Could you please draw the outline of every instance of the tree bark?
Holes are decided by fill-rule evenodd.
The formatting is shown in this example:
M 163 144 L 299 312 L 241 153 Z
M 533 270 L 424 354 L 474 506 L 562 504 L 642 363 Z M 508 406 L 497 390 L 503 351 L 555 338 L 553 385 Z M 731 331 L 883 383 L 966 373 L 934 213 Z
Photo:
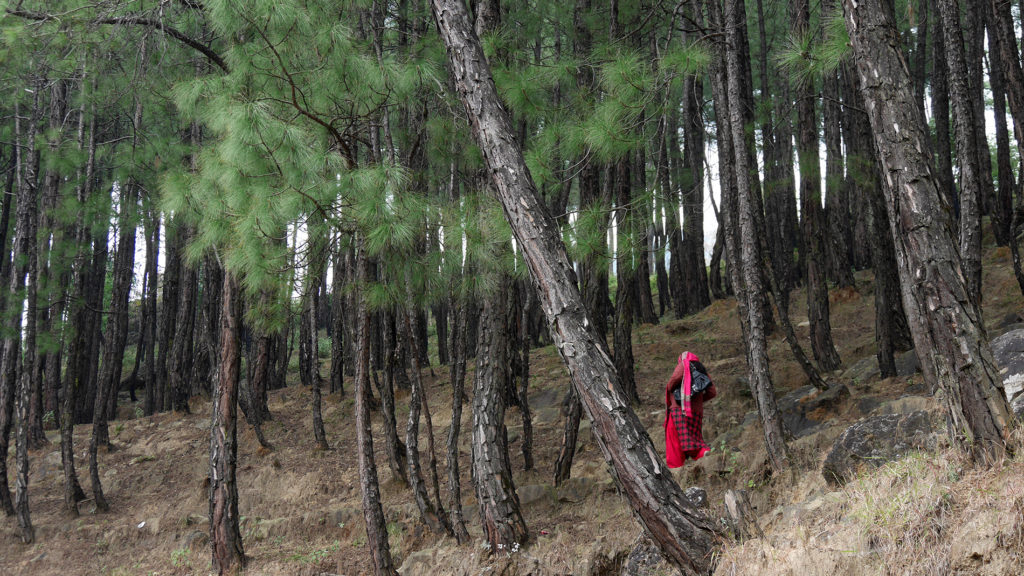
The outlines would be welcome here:
M 472 455 L 473 475 L 484 535 L 492 553 L 511 549 L 515 545 L 524 545 L 528 539 L 528 533 L 521 513 L 508 456 L 507 437 L 504 421 L 505 406 L 503 390 L 507 376 L 508 359 L 505 355 L 506 326 L 504 289 L 499 289 L 496 293 L 485 297 L 478 336 L 476 367 L 474 383 L 473 406 Z
M 134 267 L 135 247 L 135 205 L 137 201 L 137 185 L 130 180 L 122 189 L 120 205 L 118 245 L 115 254 L 111 303 L 104 346 L 104 352 L 93 416 L 93 426 L 89 449 L 90 469 L 94 500 L 98 511 L 106 511 L 110 508 L 103 494 L 99 473 L 97 452 L 100 445 L 110 446 L 107 424 L 109 395 L 116 395 L 122 370 L 123 356 L 128 334 L 128 306 Z
M 449 377 L 452 387 L 452 418 L 446 445 L 448 478 L 450 519 L 456 540 L 460 544 L 468 542 L 469 536 L 463 515 L 461 496 L 461 484 L 459 458 L 459 444 L 463 405 L 466 361 L 466 323 L 463 305 L 452 305 L 452 320 L 453 340 L 451 362 L 449 366 Z
M 367 534 L 367 545 L 371 555 L 376 576 L 397 576 L 390 550 L 385 520 L 380 499 L 379 485 L 373 449 L 372 424 L 368 402 L 370 362 L 370 323 L 362 287 L 355 298 L 356 328 L 356 345 L 355 408 L 358 461 L 362 502 Z M 357 237 L 356 276 L 357 286 L 363 287 L 368 278 L 366 257 L 362 237 Z
M 997 32 L 991 5 L 986 2 L 985 6 L 989 40 L 991 47 L 988 54 L 989 74 L 993 99 L 997 153 L 997 185 L 994 201 L 991 209 L 993 230 L 997 245 L 1006 246 L 1011 240 L 1010 228 L 1013 208 L 1012 202 L 1015 179 L 1012 169 L 1009 135 L 1006 119 L 1007 106 L 1006 101 L 1006 91 L 1002 59 L 1002 52 L 1000 36 Z
M 756 157 L 745 131 L 746 124 L 741 104 L 742 78 L 743 74 L 740 36 L 745 25 L 739 0 L 726 0 L 724 21 L 717 18 L 717 6 L 712 7 L 713 21 L 722 21 L 726 40 L 725 61 L 717 82 L 723 110 L 729 115 L 718 115 L 721 123 L 727 116 L 732 145 L 723 149 L 732 151 L 733 164 L 727 168 L 727 178 L 733 166 L 736 185 L 730 192 L 735 194 L 729 201 L 729 208 L 723 207 L 730 216 L 725 222 L 733 229 L 732 248 L 729 247 L 730 231 L 726 230 L 727 246 L 729 252 L 733 279 L 741 314 L 745 314 L 745 338 L 751 391 L 759 410 L 769 460 L 773 469 L 780 472 L 789 466 L 787 449 L 781 421 L 776 404 L 768 359 L 765 324 L 761 299 L 766 292 L 763 283 L 760 250 L 753 197 L 760 195 L 760 189 L 751 189 L 758 179 L 749 176 L 756 165 Z M 721 86 L 721 74 L 726 76 L 725 87 Z
M 800 170 L 800 196 L 804 235 L 808 250 L 806 262 L 807 303 L 813 356 L 824 371 L 833 371 L 842 364 L 832 339 L 831 331 L 824 244 L 825 234 L 822 216 L 818 134 L 815 107 L 816 92 L 811 78 L 799 90 L 797 104 L 799 141 L 798 154 Z M 792 0 L 793 33 L 800 37 L 808 32 L 810 17 L 808 0 Z
M 935 18 L 935 32 L 933 44 L 933 63 L 931 88 L 932 114 L 935 123 L 936 161 L 939 188 L 948 203 L 953 209 L 956 219 L 960 218 L 960 206 L 952 171 L 952 154 L 950 132 L 949 88 L 948 83 L 947 60 L 944 27 L 941 16 Z M 932 14 L 937 14 L 937 2 L 942 0 L 932 0 Z
M 973 106 L 959 18 L 960 13 L 958 0 L 938 0 L 939 14 L 942 20 L 950 98 L 953 110 L 957 157 L 961 182 L 960 193 L 960 236 L 959 249 L 968 292 L 980 305 L 981 299 L 981 241 L 980 202 L 982 195 L 982 184 L 981 165 L 979 161 L 975 114 Z
M 456 0 L 432 0 L 431 5 L 437 25 L 445 44 L 456 89 L 466 109 L 474 136 L 481 148 L 493 185 L 526 261 L 548 321 L 551 335 L 571 374 L 573 384 L 582 400 L 607 463 L 636 515 L 668 557 L 688 575 L 707 572 L 712 564 L 711 550 L 718 538 L 718 530 L 684 495 L 661 462 L 649 437 L 622 393 L 614 367 L 586 313 L 557 226 L 541 204 L 507 114 L 501 106 L 480 42 L 471 30 L 465 6 Z
M 210 451 L 210 492 L 209 501 L 210 535 L 213 568 L 222 574 L 232 571 L 236 565 L 244 568 L 246 561 L 239 525 L 238 499 L 236 474 L 237 454 L 237 442 L 236 437 L 238 388 L 241 360 L 239 337 L 241 310 L 241 296 L 239 283 L 231 272 L 225 272 L 223 280 L 220 343 L 220 362 L 218 382 L 214 395 L 211 422 Z
M 970 450 L 977 460 L 991 462 L 1005 452 L 1005 442 L 1010 416 L 999 373 L 995 366 L 976 301 L 967 290 L 947 205 L 942 200 L 930 164 L 931 153 L 925 123 L 914 103 L 913 90 L 898 43 L 898 34 L 890 7 L 880 0 L 844 0 L 846 25 L 851 39 L 861 86 L 885 180 L 886 206 L 903 284 L 904 303 L 925 378 L 942 392 L 948 415 L 947 428 L 955 444 Z

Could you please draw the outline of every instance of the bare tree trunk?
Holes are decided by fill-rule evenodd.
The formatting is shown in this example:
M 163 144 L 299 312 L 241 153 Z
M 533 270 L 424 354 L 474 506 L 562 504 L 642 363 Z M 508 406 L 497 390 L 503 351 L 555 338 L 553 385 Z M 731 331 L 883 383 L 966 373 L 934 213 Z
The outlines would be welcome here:
M 533 287 L 526 282 L 520 282 L 519 293 L 523 302 L 519 324 L 519 330 L 518 334 L 521 358 L 520 367 L 519 403 L 523 422 L 523 427 L 521 449 L 524 461 L 524 470 L 532 470 L 534 466 L 533 453 L 533 425 L 528 393 L 530 374 L 530 346 L 531 342 L 529 321 L 535 300 L 533 293 Z
M 104 346 L 104 353 L 94 408 L 92 432 L 89 449 L 90 470 L 94 499 L 98 511 L 106 511 L 110 508 L 103 494 L 99 473 L 97 452 L 100 444 L 110 447 L 109 436 L 107 431 L 108 395 L 116 395 L 122 369 L 122 364 L 128 329 L 128 306 L 134 267 L 135 247 L 135 227 L 134 220 L 138 186 L 131 181 L 124 185 L 121 194 L 118 243 L 115 255 L 111 304 Z
M 372 422 L 368 403 L 370 360 L 369 333 L 370 329 L 369 316 L 366 306 L 365 295 L 360 291 L 356 298 L 356 347 L 355 410 L 358 452 L 358 461 L 363 510 L 366 526 L 368 550 L 372 556 L 375 576 L 397 576 L 391 554 L 385 520 L 380 499 L 379 485 L 373 449 Z M 367 279 L 367 263 L 362 238 L 357 237 L 356 284 L 363 287 Z
M 880 0 L 844 0 L 846 25 L 850 35 L 864 98 L 882 167 L 890 228 L 894 238 L 903 287 L 904 302 L 925 378 L 941 391 L 948 413 L 948 431 L 955 443 L 971 451 L 977 460 L 991 462 L 1005 453 L 1005 440 L 1010 420 L 1009 408 L 1002 390 L 1002 381 L 994 363 L 977 304 L 965 284 L 948 208 L 942 200 L 930 163 L 931 154 L 926 125 L 914 103 L 913 88 L 897 41 L 898 34 L 890 7 Z
M 584 309 L 558 228 L 541 204 L 507 114 L 501 106 L 480 42 L 470 27 L 465 5 L 455 0 L 431 0 L 432 11 L 447 50 L 454 84 L 470 118 L 472 131 L 481 148 L 493 185 L 529 268 L 549 324 L 552 337 L 565 362 L 586 409 L 602 451 L 615 478 L 638 518 L 668 557 L 688 575 L 710 571 L 713 560 L 710 552 L 720 532 L 684 495 L 661 462 L 647 433 L 624 397 L 613 365 Z
M 997 32 L 991 5 L 986 1 L 985 6 L 989 40 L 991 47 L 988 54 L 989 62 L 989 75 L 993 97 L 997 154 L 997 169 L 998 183 L 992 208 L 992 226 L 997 245 L 1006 246 L 1012 239 L 1010 232 L 1012 217 L 1013 190 L 1016 185 L 1011 165 L 1011 157 L 1009 135 L 1006 119 L 1007 106 L 1006 101 L 1006 90 L 1002 59 L 1001 39 Z
M 976 134 L 974 110 L 970 100 L 970 89 L 959 16 L 960 12 L 957 0 L 938 0 L 939 14 L 942 20 L 950 94 L 953 110 L 957 157 L 961 181 L 960 204 L 960 254 L 968 292 L 980 305 L 981 299 L 981 250 L 980 201 L 982 193 L 982 181 Z
M 739 0 L 727 0 L 724 16 L 719 16 L 716 4 L 710 12 L 713 27 L 720 21 L 719 29 L 724 29 L 726 41 L 725 58 L 719 58 L 719 67 L 726 66 L 715 76 L 722 110 L 715 106 L 721 123 L 728 117 L 728 137 L 724 151 L 732 150 L 733 163 L 726 167 L 727 178 L 734 176 L 729 173 L 734 169 L 735 187 L 730 189 L 729 205 L 723 200 L 723 211 L 726 215 L 726 237 L 730 260 L 730 269 L 744 328 L 751 391 L 757 405 L 762 424 L 769 460 L 774 471 L 782 471 L 789 466 L 787 449 L 781 420 L 776 405 L 767 352 L 765 326 L 759 294 L 766 293 L 762 282 L 761 259 L 753 197 L 760 194 L 760 190 L 751 188 L 758 180 L 750 176 L 756 165 L 754 152 L 745 132 L 744 112 L 740 106 L 743 73 L 740 35 L 745 24 Z M 723 87 L 722 76 L 727 77 Z M 727 111 L 727 116 L 720 113 Z
M 806 261 L 807 302 L 813 355 L 823 370 L 832 371 L 842 364 L 832 340 L 825 260 L 823 219 L 822 215 L 819 153 L 815 101 L 816 96 L 813 80 L 809 79 L 799 92 L 797 104 L 798 117 L 801 215 L 805 240 L 809 249 Z M 808 31 L 810 17 L 808 0 L 792 0 L 793 33 L 800 37 Z
M 209 503 L 210 537 L 213 567 L 220 574 L 230 573 L 236 566 L 244 568 L 246 561 L 239 524 L 238 498 L 236 474 L 237 452 L 237 410 L 238 390 L 241 359 L 239 337 L 241 314 L 241 296 L 239 284 L 232 273 L 226 271 L 223 276 L 220 342 L 219 375 L 212 408 L 210 446 L 210 490 Z
M 507 437 L 504 421 L 505 406 L 503 390 L 507 376 L 508 360 L 505 356 L 505 292 L 499 288 L 495 294 L 486 296 L 481 316 L 477 352 L 477 365 L 474 384 L 473 407 L 472 456 L 473 476 L 485 539 L 493 552 L 510 549 L 517 544 L 525 544 L 529 537 L 521 512 L 508 458 Z
M 469 536 L 463 515 L 461 496 L 461 485 L 459 459 L 459 443 L 464 395 L 466 359 L 466 326 L 465 313 L 463 305 L 452 303 L 452 322 L 453 338 L 452 355 L 449 370 L 452 387 L 452 418 L 446 445 L 447 455 L 448 484 L 450 496 L 449 510 L 454 535 L 459 545 L 468 542 Z
M 952 152 L 950 144 L 950 125 L 949 94 L 946 51 L 942 18 L 937 14 L 937 2 L 942 0 L 932 0 L 932 13 L 938 15 L 935 19 L 935 31 L 933 45 L 933 64 L 930 91 L 932 106 L 932 114 L 935 124 L 936 164 L 939 188 L 949 205 L 953 208 L 955 219 L 960 218 L 960 206 L 952 171 Z
M 453 534 L 439 496 L 433 441 L 432 424 L 422 384 L 418 336 L 414 324 L 415 312 L 413 296 L 411 275 L 407 270 L 405 274 L 406 290 L 408 304 L 404 312 L 405 334 L 412 364 L 411 388 L 409 402 L 409 413 L 406 432 L 406 451 L 410 486 L 422 520 L 433 532 Z M 430 469 L 437 497 L 436 501 L 432 501 L 427 491 L 426 484 L 423 479 L 418 441 L 419 433 L 419 423 L 421 412 L 425 417 L 427 424 Z

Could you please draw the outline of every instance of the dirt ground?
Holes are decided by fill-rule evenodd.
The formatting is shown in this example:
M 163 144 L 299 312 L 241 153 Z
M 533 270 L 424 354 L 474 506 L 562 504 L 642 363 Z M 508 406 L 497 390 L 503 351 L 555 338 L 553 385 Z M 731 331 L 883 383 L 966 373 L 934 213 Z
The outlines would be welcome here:
M 0 574 L 23 575 L 207 574 L 210 566 L 206 523 L 210 401 L 194 398 L 191 415 L 165 414 L 136 419 L 134 407 L 122 407 L 122 419 L 109 423 L 114 450 L 100 455 L 101 476 L 112 511 L 98 515 L 87 501 L 76 518 L 63 510 L 58 438 L 52 431 L 49 446 L 31 453 L 30 502 L 37 538 L 29 547 L 19 541 L 13 517 L 0 522 Z M 398 564 L 407 563 L 406 573 L 598 574 L 604 561 L 632 544 L 641 531 L 614 487 L 588 426 L 585 422 L 570 484 L 557 490 L 552 485 L 552 472 L 562 435 L 561 399 L 568 385 L 567 374 L 553 346 L 532 351 L 530 383 L 536 469 L 524 472 L 521 450 L 521 416 L 516 408 L 507 412 L 512 463 L 531 542 L 521 550 L 489 558 L 479 544 L 481 536 L 469 473 L 469 408 L 463 411 L 461 454 L 464 506 L 474 543 L 461 546 L 422 527 L 407 490 L 391 480 L 382 446 L 379 414 L 374 414 L 377 460 L 391 545 Z M 331 451 L 316 450 L 311 427 L 310 391 L 297 385 L 270 394 L 272 419 L 264 429 L 273 450 L 260 449 L 248 425 L 239 424 L 238 488 L 248 575 L 364 574 L 370 571 L 360 500 L 351 394 L 325 396 L 324 419 Z M 760 548 L 728 546 L 718 573 L 809 574 L 813 572 L 737 571 L 737 559 L 769 558 L 798 537 L 775 519 L 783 506 L 823 494 L 820 465 L 830 444 L 845 423 L 861 416 L 854 410 L 837 412 L 831 431 L 792 444 L 796 469 L 790 478 L 772 478 L 767 466 L 759 427 L 748 423 L 754 406 L 744 379 L 747 369 L 733 300 L 718 301 L 699 315 L 634 329 L 635 371 L 643 405 L 637 411 L 658 450 L 663 449 L 663 387 L 682 350 L 699 353 L 721 392 L 706 410 L 705 436 L 714 449 L 708 457 L 675 473 L 682 486 L 702 485 L 716 507 L 727 488 L 747 488 L 769 534 Z M 831 291 L 833 335 L 846 368 L 875 353 L 872 275 L 860 273 L 856 288 Z M 985 259 L 986 321 L 993 330 L 1024 309 L 1004 248 L 988 252 Z M 445 478 L 443 447 L 451 419 L 447 367 L 434 366 L 423 373 L 433 416 L 441 478 Z M 772 374 L 779 397 L 808 383 L 779 335 L 770 340 Z M 857 392 L 896 399 L 921 381 L 919 376 L 858 383 Z M 75 428 L 76 465 L 84 488 L 89 489 L 87 463 L 88 425 Z M 805 294 L 794 292 L 792 317 L 807 344 Z M 855 496 L 847 494 L 847 503 L 824 507 L 832 521 Z M 398 419 L 403 424 L 408 411 L 406 398 L 399 395 Z

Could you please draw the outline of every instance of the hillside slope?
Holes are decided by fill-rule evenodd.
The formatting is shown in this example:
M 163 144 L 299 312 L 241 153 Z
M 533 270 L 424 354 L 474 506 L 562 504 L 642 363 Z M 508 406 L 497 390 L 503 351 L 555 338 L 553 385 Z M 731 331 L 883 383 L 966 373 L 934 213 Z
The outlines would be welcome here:
M 746 367 L 733 301 L 719 301 L 697 316 L 637 328 L 634 334 L 637 379 L 643 404 L 638 412 L 659 450 L 663 445 L 661 392 L 679 353 L 686 348 L 700 354 L 722 393 L 708 408 L 704 435 L 715 448 L 707 458 L 674 473 L 682 485 L 705 487 L 714 513 L 726 489 L 748 489 L 766 537 L 724 548 L 718 574 L 831 574 L 924 573 L 1021 574 L 1024 463 L 1015 458 L 989 471 L 974 471 L 953 452 L 912 455 L 835 490 L 821 477 L 821 463 L 836 437 L 852 422 L 877 410 L 935 406 L 918 374 L 879 381 L 870 368 L 874 350 L 871 276 L 860 274 L 857 289 L 832 291 L 833 334 L 846 369 L 832 377 L 848 384 L 849 394 L 811 414 L 801 413 L 813 430 L 792 442 L 795 472 L 784 478 L 770 476 L 745 379 Z M 110 423 L 115 451 L 101 454 L 101 472 L 112 512 L 97 515 L 87 501 L 76 519 L 62 511 L 59 442 L 51 431 L 51 445 L 31 454 L 31 505 L 38 540 L 27 548 L 18 541 L 13 517 L 0 523 L 0 574 L 204 574 L 209 572 L 207 529 L 207 476 L 209 401 L 195 398 L 191 415 L 165 414 L 136 419 L 134 407 L 122 407 L 122 419 Z M 391 480 L 381 442 L 376 443 L 385 510 L 393 551 L 406 566 L 404 573 L 616 574 L 641 532 L 611 481 L 586 422 L 571 481 L 556 491 L 550 476 L 561 438 L 560 404 L 569 379 L 553 347 L 533 351 L 531 388 L 537 469 L 524 473 L 520 449 L 521 417 L 516 409 L 507 413 L 512 464 L 532 543 L 520 550 L 489 558 L 478 545 L 457 546 L 420 526 L 409 492 Z M 363 574 L 369 570 L 358 484 L 352 396 L 326 396 L 324 415 L 331 451 L 318 451 L 312 439 L 309 390 L 297 385 L 270 394 L 273 417 L 264 430 L 274 450 L 262 450 L 248 426 L 240 425 L 238 474 L 243 536 L 251 574 Z M 1015 322 L 1015 313 L 1024 311 L 1005 250 L 992 250 L 985 256 L 986 318 L 993 335 Z M 780 398 L 791 392 L 794 406 L 807 405 L 806 381 L 780 336 L 770 339 L 774 379 Z M 438 446 L 442 447 L 452 417 L 446 367 L 424 371 Z M 462 445 L 464 507 L 472 536 L 481 537 L 469 475 L 469 410 L 465 410 Z M 75 428 L 76 464 L 87 489 L 86 458 L 89 426 Z M 793 296 L 795 322 L 806 320 L 804 294 Z M 405 422 L 407 397 L 399 396 L 399 420 Z M 652 559 L 652 570 L 669 570 Z

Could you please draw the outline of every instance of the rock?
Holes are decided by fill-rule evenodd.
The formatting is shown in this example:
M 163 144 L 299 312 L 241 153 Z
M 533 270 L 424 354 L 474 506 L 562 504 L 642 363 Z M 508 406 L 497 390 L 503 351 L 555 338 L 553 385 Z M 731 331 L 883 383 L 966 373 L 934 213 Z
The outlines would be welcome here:
M 793 435 L 798 438 L 811 434 L 835 415 L 845 399 L 850 398 L 850 393 L 845 384 L 838 384 L 824 391 L 820 391 L 809 385 L 797 389 L 778 400 L 778 408 L 786 426 Z
M 870 380 L 876 379 L 880 377 L 880 372 L 877 357 L 872 355 L 860 360 L 848 368 L 842 375 L 843 380 L 851 382 L 855 385 L 862 384 Z
M 1024 330 L 1013 330 L 991 340 L 991 347 L 996 364 L 1000 369 L 1000 373 L 1003 378 L 1004 392 L 1011 403 L 1024 389 Z
M 525 506 L 545 499 L 549 499 L 553 496 L 551 487 L 547 485 L 536 484 L 534 485 L 527 485 L 518 487 L 517 492 L 521 506 Z
M 55 451 L 48 454 L 43 458 L 38 467 L 32 475 L 32 482 L 36 482 L 41 483 L 45 482 L 52 477 L 62 477 L 62 463 L 60 451 Z
M 932 411 L 940 408 L 935 398 L 927 396 L 908 395 L 891 401 L 882 403 L 870 413 L 872 415 L 895 414 L 910 414 L 919 411 Z
M 1019 313 L 1015 312 L 1011 312 L 1003 317 L 996 326 L 997 329 L 1004 329 L 1020 323 L 1024 320 L 1021 317 Z
M 659 576 L 663 574 L 672 573 L 674 570 L 661 553 L 657 546 L 645 537 L 641 536 L 634 543 L 622 566 L 619 576 Z
M 823 465 L 822 473 L 826 481 L 833 486 L 839 486 L 857 474 L 861 466 L 877 467 L 896 459 L 915 449 L 930 449 L 935 447 L 935 427 L 933 423 L 933 413 L 921 410 L 906 414 L 882 414 L 862 419 L 843 432 L 834 444 Z
M 185 546 L 191 550 L 196 551 L 205 549 L 209 542 L 209 536 L 205 531 L 194 530 L 185 538 Z
M 694 486 L 687 488 L 684 492 L 685 496 L 698 508 L 708 508 L 708 496 L 706 491 L 700 487 Z
M 913 375 L 921 370 L 920 361 L 915 349 L 897 355 L 895 360 L 897 376 L 902 377 L 908 377 Z
M 1011 404 L 1012 410 L 1018 419 L 1024 420 L 1024 395 L 1019 395 Z
M 562 417 L 559 407 L 555 406 L 538 407 L 533 413 L 533 422 L 535 426 L 540 426 L 551 425 L 560 422 Z
M 431 549 L 425 549 L 410 553 L 405 559 L 398 571 L 403 576 L 429 575 L 434 574 L 436 565 L 435 558 L 435 550 Z
M 577 503 L 583 501 L 596 484 L 592 478 L 588 477 L 572 477 L 565 481 L 556 490 L 558 501 Z

